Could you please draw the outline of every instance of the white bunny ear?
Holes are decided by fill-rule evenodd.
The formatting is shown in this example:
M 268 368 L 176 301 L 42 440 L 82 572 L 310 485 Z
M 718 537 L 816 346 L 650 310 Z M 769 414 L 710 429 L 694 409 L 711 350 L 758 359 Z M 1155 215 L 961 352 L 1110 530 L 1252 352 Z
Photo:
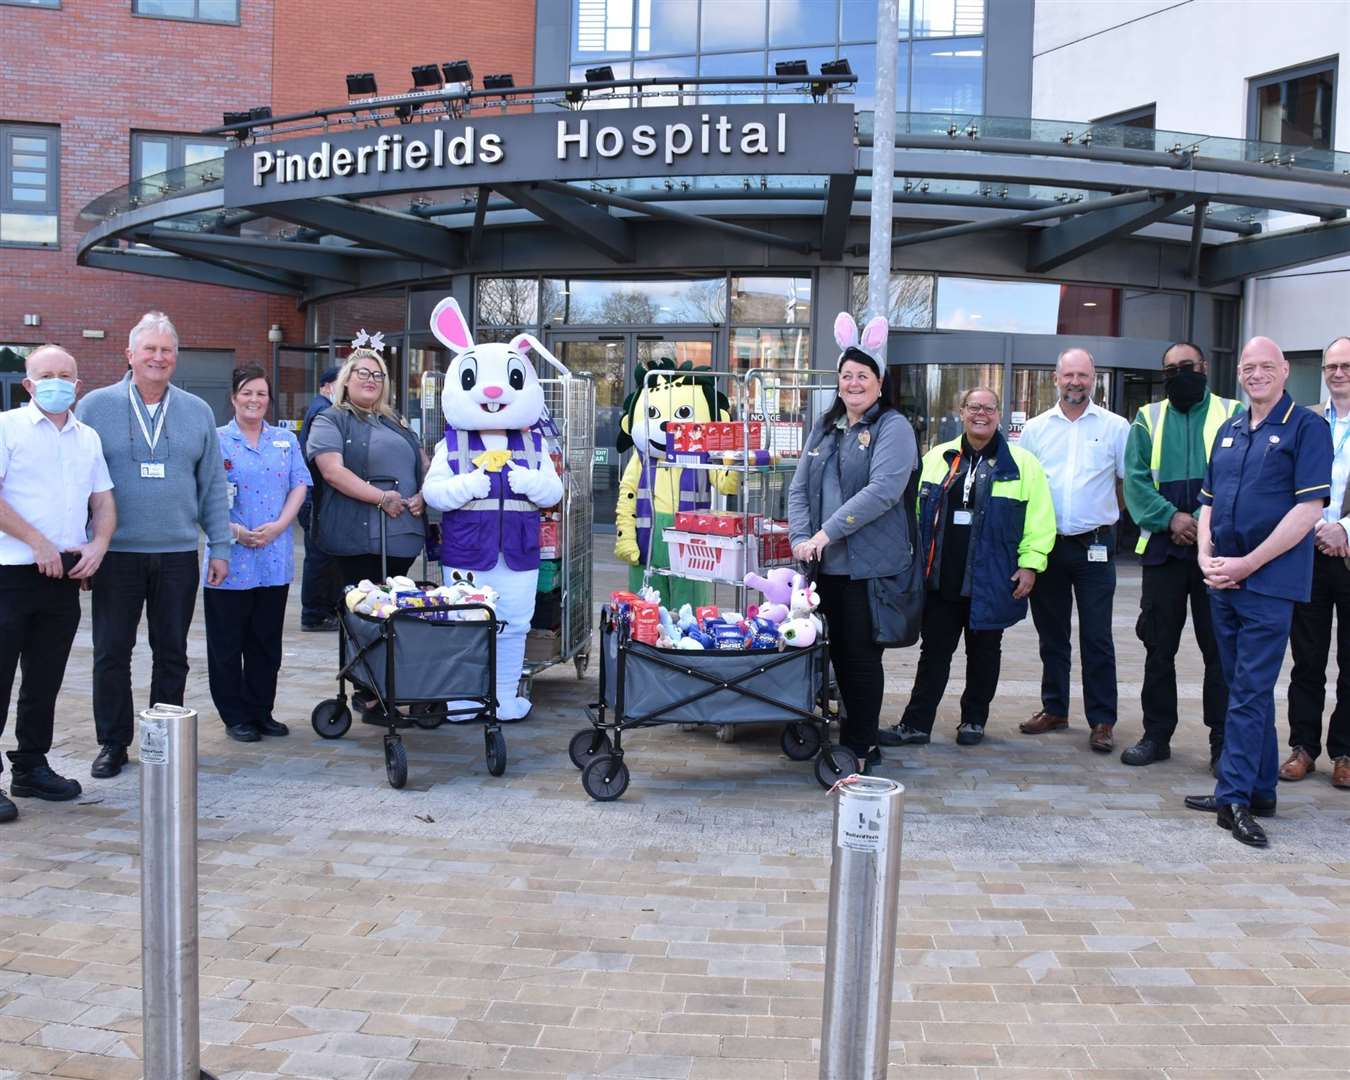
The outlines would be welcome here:
M 859 333 L 857 325 L 851 314 L 847 312 L 841 312 L 836 317 L 834 324 L 834 335 L 836 342 L 842 351 L 858 344 L 859 338 Z
M 869 352 L 874 353 L 886 342 L 888 331 L 888 319 L 883 316 L 877 316 L 868 321 L 862 332 L 861 340 L 862 348 Z
M 474 344 L 470 335 L 468 323 L 454 297 L 446 297 L 438 303 L 433 311 L 430 322 L 432 332 L 454 355 L 472 348 Z
M 512 339 L 510 344 L 512 348 L 527 355 L 532 351 L 549 363 L 559 374 L 567 375 L 569 371 L 539 340 L 529 333 L 521 333 Z

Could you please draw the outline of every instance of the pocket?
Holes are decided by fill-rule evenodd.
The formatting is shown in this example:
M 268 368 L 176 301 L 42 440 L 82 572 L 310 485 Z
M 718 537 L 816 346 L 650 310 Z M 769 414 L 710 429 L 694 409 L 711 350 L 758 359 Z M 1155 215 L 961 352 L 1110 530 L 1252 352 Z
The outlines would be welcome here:
M 492 551 L 492 564 L 495 564 L 497 545 L 495 535 L 488 535 L 495 527 L 494 515 L 488 512 L 476 511 L 455 511 L 444 516 L 441 525 L 448 565 L 469 569 L 483 569 L 475 559 L 485 551 Z

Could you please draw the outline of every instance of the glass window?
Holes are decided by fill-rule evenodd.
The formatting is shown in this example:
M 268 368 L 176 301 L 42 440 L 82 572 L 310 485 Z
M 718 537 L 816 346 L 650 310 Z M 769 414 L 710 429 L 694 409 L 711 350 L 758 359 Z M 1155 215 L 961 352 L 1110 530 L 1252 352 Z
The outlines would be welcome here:
M 630 98 L 632 91 L 628 88 L 613 88 L 587 96 L 580 107 L 584 109 L 604 109 L 627 108 L 632 105 Z M 631 78 L 631 64 L 627 62 L 612 62 L 608 64 L 612 68 L 615 81 Z M 585 74 L 588 65 L 576 65 L 569 70 L 569 82 L 576 84 L 586 83 Z
M 643 87 L 643 97 L 640 101 L 641 106 L 693 104 L 696 97 L 691 87 L 684 93 L 679 92 L 678 78 L 682 76 L 694 77 L 697 67 L 695 58 L 691 56 L 660 59 L 640 60 L 633 62 L 633 78 L 670 78 L 670 82 L 657 82 Z
M 705 55 L 701 58 L 700 73 L 706 76 L 733 76 L 764 75 L 765 54 L 761 52 Z M 722 88 L 713 84 L 703 88 L 700 100 L 705 104 L 757 103 L 763 101 L 762 87 L 757 87 L 753 84 L 732 85 Z
M 478 326 L 535 327 L 539 321 L 539 282 L 532 278 L 479 278 L 477 282 L 476 322 Z M 415 293 L 414 326 L 429 319 L 429 311 L 425 319 L 418 320 Z M 436 302 L 443 297 L 444 292 L 438 292 Z
M 725 278 L 695 280 L 626 281 L 571 279 L 556 279 L 545 282 L 543 320 L 548 324 L 593 325 L 704 324 L 725 322 L 726 302 Z
M 1321 400 L 1322 392 L 1321 352 L 1313 350 L 1305 351 L 1289 351 L 1285 353 L 1290 369 L 1290 375 L 1285 388 L 1295 402 L 1305 405 L 1315 404 Z
M 731 279 L 731 323 L 807 325 L 810 321 L 811 299 L 811 279 L 807 277 L 743 277 Z
M 874 107 L 875 95 L 875 45 L 869 44 L 841 45 L 839 51 L 841 56 L 849 60 L 850 66 L 858 80 L 845 100 L 851 97 L 856 110 L 869 110 Z M 897 110 L 903 112 L 907 107 L 906 89 L 909 77 L 909 50 L 907 45 L 901 45 L 897 55 Z
M 944 276 L 937 283 L 935 313 L 935 324 L 938 329 L 1054 334 L 1057 330 L 1061 288 L 1052 282 L 1002 281 Z
M 1127 289 L 1122 291 L 1120 303 L 1119 334 L 1125 337 L 1175 341 L 1185 337 L 1185 298 L 1183 294 Z
M 238 23 L 239 0 L 133 0 L 133 12 L 139 15 L 200 21 Z
M 897 405 L 910 421 L 921 451 L 925 452 L 936 444 L 958 437 L 963 427 L 959 412 L 960 397 L 968 390 L 980 387 L 992 388 L 1003 399 L 1003 368 L 1001 364 L 961 364 L 899 365 L 891 364 L 892 383 L 897 389 Z
M 10 4 L 18 6 L 24 6 L 39 7 L 57 9 L 61 8 L 61 0 L 0 0 L 0 4 Z
M 1053 382 L 1054 370 L 1053 366 L 1039 367 L 1014 367 L 1013 372 L 1013 388 L 1007 406 L 1010 418 L 1008 429 L 1009 438 L 1016 440 L 1026 421 L 1053 407 L 1059 399 L 1058 390 Z M 1111 370 L 1098 368 L 1091 401 L 1104 408 L 1110 409 L 1110 396 Z
M 876 36 L 877 8 L 876 0 L 842 0 L 841 19 L 841 41 L 874 41 Z M 901 36 L 906 34 L 908 22 L 908 5 L 906 0 L 901 0 L 899 20 Z
M 1061 285 L 1059 308 L 1056 333 L 1063 335 L 1120 336 L 1120 292 L 1114 288 L 1076 285 Z
M 692 51 L 696 48 L 698 20 L 698 0 L 638 0 L 636 53 L 674 53 Z
M 913 0 L 913 27 L 912 34 L 913 38 L 979 35 L 984 34 L 985 0 Z M 902 23 L 904 18 L 902 1 Z
M 888 321 L 891 328 L 927 329 L 933 327 L 935 278 L 931 275 L 903 273 L 891 274 L 889 288 Z M 851 309 L 855 318 L 862 324 L 866 315 L 868 292 L 868 275 L 855 273 L 852 280 L 852 294 Z
M 1252 80 L 1249 127 L 1250 137 L 1264 141 L 1326 149 L 1331 149 L 1336 73 L 1336 65 L 1334 61 L 1324 65 L 1287 72 Z
M 767 0 L 716 0 L 712 3 L 705 2 L 702 9 L 701 34 L 701 47 L 704 51 L 722 49 L 765 48 Z
M 227 145 L 224 139 L 213 140 L 200 136 L 133 132 L 131 137 L 132 157 L 131 164 L 133 181 L 222 157 Z
M 573 0 L 573 57 L 580 59 L 595 59 L 603 55 L 630 54 L 633 47 L 633 24 L 634 0 Z
M 59 243 L 59 146 L 58 129 L 23 125 L 0 124 L 0 244 L 55 246 Z
M 807 44 L 812 45 L 835 41 L 838 29 L 838 15 L 837 0 L 770 0 L 769 17 L 769 45 L 780 46 Z
M 979 114 L 983 111 L 983 39 L 915 42 L 912 46 L 913 77 L 909 110 L 919 112 Z

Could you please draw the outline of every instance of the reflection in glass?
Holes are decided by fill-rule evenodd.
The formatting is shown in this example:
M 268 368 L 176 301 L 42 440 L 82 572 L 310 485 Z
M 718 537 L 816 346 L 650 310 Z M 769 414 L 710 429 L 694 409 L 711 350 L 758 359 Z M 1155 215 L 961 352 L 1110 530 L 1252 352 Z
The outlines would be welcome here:
M 936 304 L 936 328 L 948 330 L 969 330 L 1053 334 L 1057 330 L 1060 293 L 1060 286 L 1050 282 L 1002 281 L 944 276 L 938 281 Z
M 876 39 L 877 5 L 876 0 L 842 0 L 841 19 L 841 41 L 870 41 Z M 902 38 L 906 35 L 908 23 L 908 0 L 900 0 L 899 7 L 900 34 Z
M 983 42 L 980 38 L 963 41 L 915 41 L 912 46 L 913 77 L 909 111 L 978 114 L 983 111 Z
M 1109 287 L 1074 285 L 1061 285 L 1060 290 L 1060 304 L 1056 332 L 1062 335 L 1119 336 L 1120 331 L 1120 291 Z
M 943 37 L 984 34 L 985 0 L 913 0 L 913 37 Z M 905 18 L 902 12 L 901 21 Z
M 1041 367 L 1014 367 L 1013 372 L 1013 388 L 1010 401 L 1006 404 L 1010 414 L 1009 437 L 1020 434 L 1021 427 L 1027 421 L 1055 406 L 1059 399 L 1058 390 L 1053 382 L 1054 366 Z M 1096 379 L 1092 397 L 1093 402 L 1105 409 L 1111 409 L 1110 383 L 1112 373 L 1110 369 L 1098 368 L 1096 374 Z
M 811 279 L 807 277 L 788 278 L 768 277 L 733 278 L 731 288 L 731 322 L 739 323 L 807 325 L 810 320 L 811 298 Z
M 184 165 L 189 166 L 206 161 L 217 159 L 223 156 L 223 146 L 215 143 L 208 143 L 186 142 L 184 146 Z
M 725 322 L 726 290 L 724 278 L 709 279 L 642 281 L 555 279 L 546 282 L 544 323 L 576 325 L 644 325 L 678 323 L 707 324 Z
M 670 81 L 653 83 L 642 88 L 642 96 L 638 102 L 638 107 L 693 104 L 696 96 L 691 88 L 683 94 L 679 92 L 679 76 L 693 77 L 696 72 L 696 60 L 692 56 L 649 60 L 640 60 L 633 63 L 633 77 L 637 79 L 670 77 Z
M 671 360 L 677 367 L 687 364 L 697 368 L 711 368 L 713 362 L 712 343 L 711 338 L 706 338 L 683 340 L 671 338 L 650 338 L 644 335 L 638 337 L 636 344 L 636 363 L 648 367 L 656 360 Z
M 1299 77 L 1259 86 L 1256 91 L 1257 123 L 1257 138 L 1264 141 L 1326 149 L 1331 149 L 1333 104 L 1335 94 L 1334 69 L 1328 68 Z
M 702 9 L 701 32 L 701 46 L 703 50 L 761 48 L 765 47 L 766 15 L 766 0 L 716 0 L 712 3 L 705 2 Z
M 535 326 L 539 320 L 539 297 L 537 280 L 532 278 L 479 278 L 477 284 L 477 296 L 476 315 L 478 326 Z
M 935 279 L 931 274 L 892 273 L 889 286 L 888 323 L 891 328 L 926 329 L 933 327 L 933 302 Z M 865 321 L 868 296 L 868 274 L 854 274 L 851 286 L 851 311 L 860 324 Z
M 574 0 L 572 34 L 574 58 L 593 60 L 604 54 L 625 54 L 631 52 L 633 43 L 633 0 Z
M 761 75 L 765 73 L 765 54 L 761 52 L 711 55 L 701 57 L 700 74 L 706 76 L 740 76 Z M 762 86 L 757 87 L 753 84 L 743 84 L 734 86 L 720 87 L 713 85 L 704 87 L 699 100 L 705 104 L 759 103 L 763 101 Z
M 138 179 L 163 173 L 169 169 L 168 148 L 167 142 L 149 139 L 141 139 L 139 143 L 139 170 Z
M 891 364 L 890 370 L 897 406 L 910 421 L 922 454 L 939 443 L 958 437 L 963 430 L 959 412 L 960 397 L 968 390 L 983 386 L 992 389 L 1002 398 L 1003 384 L 1003 369 L 1001 364 L 942 364 L 919 365 Z
M 0 243 L 31 244 L 54 245 L 58 243 L 58 220 L 56 215 L 15 213 L 0 213 Z
M 696 48 L 698 19 L 698 0 L 639 0 L 636 51 L 640 53 L 669 53 L 692 51 Z
M 769 46 L 781 46 L 822 43 L 835 40 L 838 27 L 838 16 L 836 0 L 770 0 L 769 17 Z
M 613 526 L 621 464 L 615 445 L 625 392 L 625 342 L 621 339 L 612 341 L 564 341 L 556 343 L 553 350 L 561 362 L 574 372 L 590 374 L 594 381 L 596 405 L 595 458 L 592 476 L 594 516 L 595 524 Z

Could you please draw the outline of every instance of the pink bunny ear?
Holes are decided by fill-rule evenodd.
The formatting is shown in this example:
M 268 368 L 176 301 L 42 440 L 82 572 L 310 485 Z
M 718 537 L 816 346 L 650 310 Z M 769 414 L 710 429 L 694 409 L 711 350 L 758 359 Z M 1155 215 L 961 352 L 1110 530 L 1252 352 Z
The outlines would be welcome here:
M 861 340 L 863 349 L 869 352 L 874 352 L 884 345 L 887 339 L 888 329 L 888 320 L 882 316 L 877 316 L 868 321 L 862 332 Z
M 527 357 L 531 351 L 544 360 L 559 374 L 567 374 L 568 370 L 537 338 L 528 333 L 521 333 L 511 340 L 510 346 Z
M 857 325 L 850 313 L 842 312 L 836 316 L 834 324 L 834 337 L 841 351 L 858 344 L 859 334 Z
M 436 305 L 431 317 L 430 323 L 433 334 L 454 354 L 473 348 L 473 342 L 469 332 L 468 324 L 456 300 L 452 297 L 446 297 Z

